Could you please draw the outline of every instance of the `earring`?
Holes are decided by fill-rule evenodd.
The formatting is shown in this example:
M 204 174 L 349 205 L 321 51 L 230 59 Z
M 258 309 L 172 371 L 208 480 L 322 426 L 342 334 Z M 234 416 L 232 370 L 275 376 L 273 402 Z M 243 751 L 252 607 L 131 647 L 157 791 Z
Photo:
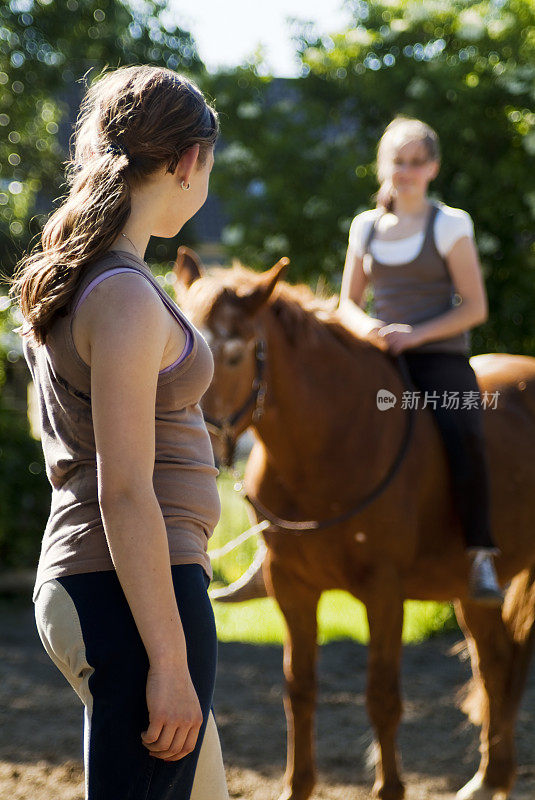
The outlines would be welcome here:
M 189 190 L 190 188 L 190 183 L 185 184 L 184 180 L 182 180 L 181 183 L 181 188 L 184 190 Z

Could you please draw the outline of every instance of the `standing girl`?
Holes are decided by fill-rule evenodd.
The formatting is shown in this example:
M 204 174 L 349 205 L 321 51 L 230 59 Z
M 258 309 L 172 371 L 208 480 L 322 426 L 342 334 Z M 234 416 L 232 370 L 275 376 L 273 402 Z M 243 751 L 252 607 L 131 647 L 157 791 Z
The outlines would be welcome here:
M 502 603 L 502 593 L 497 581 L 493 558 L 498 552 L 493 543 L 490 525 L 489 481 L 479 392 L 475 374 L 469 362 L 469 330 L 487 319 L 487 300 L 475 244 L 472 221 L 468 213 L 430 199 L 427 194 L 429 184 L 438 174 L 441 159 L 436 131 L 417 119 L 397 117 L 387 127 L 378 145 L 377 171 L 380 183 L 376 208 L 357 215 L 352 222 L 341 290 L 340 311 L 345 325 L 394 356 L 403 353 L 413 382 L 424 397 L 433 395 L 438 401 L 430 404 L 443 439 L 451 470 L 453 490 L 471 563 L 470 589 L 473 600 L 492 605 Z M 364 291 L 368 283 L 373 287 L 375 316 L 371 317 L 362 308 Z M 459 402 L 445 402 L 445 393 L 456 393 Z M 469 392 L 473 402 L 464 404 L 465 392 Z
M 51 510 L 44 534 L 33 597 L 38 630 L 47 652 L 85 704 L 84 760 L 87 800 L 222 800 L 228 798 L 217 733 L 211 709 L 216 663 L 216 633 L 207 588 L 211 574 L 207 543 L 220 514 L 213 454 L 198 402 L 212 380 L 213 362 L 207 343 L 158 283 L 143 258 L 150 236 L 173 237 L 205 202 L 218 127 L 217 115 L 192 82 L 168 69 L 145 65 L 120 68 L 103 76 L 87 91 L 76 126 L 74 155 L 69 164 L 69 194 L 44 227 L 41 248 L 21 260 L 10 291 L 18 296 L 23 317 L 23 349 L 38 394 L 43 449 L 52 492 Z

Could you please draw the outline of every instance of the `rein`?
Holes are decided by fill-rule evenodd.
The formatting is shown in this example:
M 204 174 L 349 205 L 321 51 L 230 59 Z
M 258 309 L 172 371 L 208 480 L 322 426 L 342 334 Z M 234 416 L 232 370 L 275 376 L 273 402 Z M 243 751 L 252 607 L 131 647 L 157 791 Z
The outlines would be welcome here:
M 236 438 L 234 434 L 234 428 L 243 418 L 251 406 L 253 406 L 252 421 L 256 422 L 261 418 L 264 412 L 265 397 L 267 388 L 265 381 L 266 343 L 264 339 L 257 339 L 255 345 L 255 376 L 253 380 L 251 391 L 247 399 L 237 411 L 221 420 L 217 420 L 205 414 L 204 416 L 206 427 L 210 433 L 222 440 L 224 448 L 224 457 L 221 463 L 231 468 L 236 444 Z
M 404 435 L 401 444 L 394 460 L 388 472 L 375 488 L 371 491 L 354 507 L 332 518 L 320 521 L 294 521 L 280 518 L 268 510 L 256 499 L 244 492 L 242 494 L 257 512 L 276 527 L 288 532 L 316 532 L 347 521 L 359 513 L 376 499 L 387 487 L 397 474 L 408 449 L 414 428 L 414 410 L 411 406 L 408 410 Z M 409 389 L 414 388 L 404 356 L 400 354 L 396 358 L 405 388 Z
M 294 532 L 319 531 L 347 521 L 367 507 L 386 489 L 398 472 L 409 447 L 414 427 L 414 409 L 410 405 L 406 419 L 406 424 L 403 438 L 397 453 L 387 473 L 375 488 L 370 491 L 357 505 L 335 517 L 320 521 L 313 520 L 305 521 L 286 520 L 277 516 L 271 512 L 256 499 L 241 489 L 240 492 L 260 516 L 282 531 Z M 223 440 L 225 447 L 225 466 L 231 466 L 235 447 L 235 440 L 233 436 L 233 428 L 243 417 L 251 406 L 254 405 L 252 419 L 253 423 L 263 416 L 266 391 L 265 375 L 266 351 L 266 342 L 261 339 L 256 341 L 255 356 L 255 374 L 250 395 L 242 406 L 233 414 L 220 421 L 206 416 L 205 419 L 208 430 Z M 414 388 L 403 352 L 402 353 L 395 357 L 406 390 Z

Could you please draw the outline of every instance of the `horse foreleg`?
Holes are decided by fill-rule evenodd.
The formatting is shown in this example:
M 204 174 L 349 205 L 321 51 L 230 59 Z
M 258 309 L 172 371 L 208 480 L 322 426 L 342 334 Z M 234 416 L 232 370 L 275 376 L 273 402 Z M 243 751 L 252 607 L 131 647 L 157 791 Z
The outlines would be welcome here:
M 506 800 L 514 780 L 515 770 L 514 727 L 514 714 L 508 701 L 508 685 L 512 660 L 513 645 L 499 609 L 485 608 L 469 602 L 456 604 L 456 614 L 468 644 L 474 677 L 479 684 L 481 695 L 475 721 L 481 721 L 481 736 L 480 743 L 481 761 L 476 776 L 457 793 L 458 800 Z
M 319 592 L 271 569 L 271 578 L 275 595 L 286 622 L 287 632 L 284 647 L 284 671 L 286 682 L 285 710 L 287 722 L 287 763 L 283 791 L 278 800 L 307 800 L 313 789 L 315 782 L 314 719 L 316 697 L 317 624 L 316 617 Z
M 403 617 L 403 600 L 399 576 L 394 566 L 383 565 L 372 576 L 372 588 L 365 598 L 370 634 L 368 660 L 367 708 L 376 733 L 380 754 L 376 767 L 376 779 L 373 790 L 374 795 L 382 800 L 401 800 L 404 795 L 404 787 L 399 775 L 396 742 L 396 735 L 402 712 L 399 679 Z

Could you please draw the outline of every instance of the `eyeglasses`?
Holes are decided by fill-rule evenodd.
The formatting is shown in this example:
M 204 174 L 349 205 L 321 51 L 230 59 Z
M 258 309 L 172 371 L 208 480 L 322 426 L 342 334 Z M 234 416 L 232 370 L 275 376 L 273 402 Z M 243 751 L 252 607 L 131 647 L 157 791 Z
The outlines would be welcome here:
M 393 164 L 396 169 L 408 168 L 413 169 L 418 169 L 422 167 L 429 162 L 429 159 L 413 159 L 409 161 L 404 161 L 397 159 L 393 159 Z

